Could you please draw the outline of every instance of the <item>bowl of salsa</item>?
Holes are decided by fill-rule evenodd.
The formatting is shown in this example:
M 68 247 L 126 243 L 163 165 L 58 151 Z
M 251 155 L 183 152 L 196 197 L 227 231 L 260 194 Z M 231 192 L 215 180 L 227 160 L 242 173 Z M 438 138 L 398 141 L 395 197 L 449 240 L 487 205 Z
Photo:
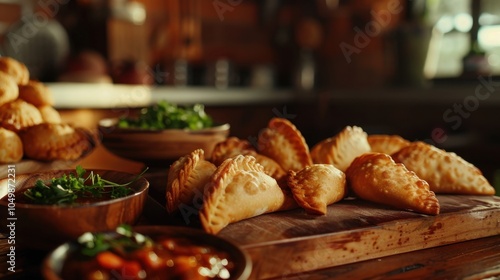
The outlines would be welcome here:
M 252 267 L 251 260 L 247 254 L 239 248 L 226 240 L 199 230 L 190 228 L 167 226 L 144 226 L 132 227 L 125 225 L 120 225 L 113 231 L 90 233 L 86 233 L 74 240 L 61 245 L 52 251 L 45 259 L 42 266 L 42 273 L 45 279 L 51 280 L 68 279 L 138 279 L 189 280 L 226 279 L 240 280 L 249 279 Z

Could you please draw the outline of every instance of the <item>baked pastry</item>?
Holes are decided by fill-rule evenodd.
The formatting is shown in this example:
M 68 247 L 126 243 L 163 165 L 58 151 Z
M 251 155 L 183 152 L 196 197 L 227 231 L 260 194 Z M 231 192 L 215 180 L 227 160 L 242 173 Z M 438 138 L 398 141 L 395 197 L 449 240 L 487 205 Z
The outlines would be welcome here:
M 15 163 L 20 161 L 23 157 L 23 144 L 20 137 L 14 132 L 4 128 L 0 127 L 0 163 L 4 164 L 7 163 Z
M 249 141 L 245 140 L 233 136 L 227 138 L 223 141 L 220 142 L 215 145 L 212 151 L 210 161 L 218 166 L 225 160 L 241 154 L 247 154 L 250 152 L 255 152 L 255 148 L 251 145 Z
M 56 123 L 61 123 L 61 117 L 59 113 L 56 109 L 49 105 L 44 105 L 39 107 L 38 108 L 38 109 L 42 117 L 43 122 Z
M 385 153 L 390 155 L 398 151 L 402 148 L 409 145 L 411 142 L 398 135 L 391 135 L 376 134 L 372 135 L 368 135 L 367 138 L 369 144 L 372 152 L 376 152 Z
M 290 169 L 287 180 L 288 184 L 298 205 L 305 209 L 308 214 L 325 215 L 327 211 L 327 206 L 343 199 L 346 193 L 346 177 L 344 173 L 331 164 L 314 164 L 296 172 Z
M 16 132 L 33 125 L 39 124 L 43 122 L 41 114 L 37 108 L 31 104 L 21 99 L 17 99 L 13 101 L 0 106 L 0 126 Z
M 311 151 L 311 156 L 314 163 L 321 164 L 332 164 L 339 169 L 344 172 L 355 158 L 371 150 L 370 146 L 367 140 L 367 134 L 360 127 L 354 126 L 347 126 L 334 136 L 321 141 L 314 146 Z
M 19 134 L 23 143 L 25 156 L 29 158 L 42 161 L 65 160 L 76 160 L 80 158 L 90 151 L 94 146 L 94 140 L 90 133 L 82 128 L 78 128 L 68 124 L 41 123 L 36 125 L 31 126 L 24 129 Z
M 13 78 L 7 74 L 2 72 L 0 72 L 0 106 L 9 102 L 11 102 L 18 98 L 19 92 L 18 86 Z
M 263 214 L 277 211 L 290 209 L 290 207 L 297 207 L 293 197 L 288 197 L 285 193 L 278 185 L 277 181 L 263 171 L 263 167 L 257 163 L 254 157 L 250 156 L 239 155 L 233 158 L 228 159 L 218 166 L 211 178 L 204 193 L 203 206 L 199 213 L 202 226 L 205 231 L 209 233 L 216 234 L 221 230 L 231 223 Z
M 427 181 L 430 185 L 430 189 L 436 193 L 476 195 L 495 195 L 495 190 L 479 169 L 459 156 L 454 153 L 445 151 L 434 146 L 420 141 L 416 141 L 392 155 L 395 161 L 403 163 L 408 169 L 413 171 L 421 178 Z
M 52 93 L 46 85 L 41 82 L 34 80 L 30 80 L 27 84 L 23 85 L 19 85 L 19 98 L 20 98 L 32 104 L 37 107 L 48 105 L 52 106 L 54 103 L 54 99 Z
M 216 144 L 212 152 L 211 160 L 215 165 L 219 165 L 226 159 L 234 157 L 238 155 L 250 155 L 255 157 L 257 162 L 263 166 L 265 172 L 269 175 L 278 180 L 287 174 L 286 173 L 285 170 L 274 160 L 268 157 L 258 153 L 249 141 L 240 139 L 236 137 L 229 137 L 223 141 Z
M 197 149 L 189 154 L 180 158 L 171 165 L 168 172 L 166 191 L 166 209 L 171 214 L 176 212 L 183 207 L 197 207 L 195 212 L 197 213 L 202 204 L 203 194 L 204 188 L 208 182 L 210 177 L 216 171 L 216 166 L 204 158 L 204 149 Z
M 357 197 L 369 201 L 386 205 L 405 210 L 408 209 L 422 214 L 435 215 L 439 214 L 440 209 L 439 202 L 434 192 L 429 189 L 429 185 L 426 181 L 419 178 L 414 172 L 410 171 L 401 163 L 397 163 L 388 155 L 384 153 L 376 153 L 370 152 L 362 155 L 356 158 L 349 167 L 346 172 L 346 176 L 348 184 Z
M 8 74 L 13 77 L 16 83 L 16 84 L 21 85 L 27 84 L 29 80 L 30 74 L 29 76 L 29 71 L 25 64 L 13 58 L 9 57 L 0 57 L 0 71 Z
M 301 133 L 289 120 L 282 118 L 274 118 L 269 121 L 268 126 L 261 131 L 258 137 L 258 142 L 257 151 L 262 154 L 274 160 L 286 171 L 291 170 L 298 171 L 312 164 L 312 160 L 309 152 L 309 148 L 304 138 Z

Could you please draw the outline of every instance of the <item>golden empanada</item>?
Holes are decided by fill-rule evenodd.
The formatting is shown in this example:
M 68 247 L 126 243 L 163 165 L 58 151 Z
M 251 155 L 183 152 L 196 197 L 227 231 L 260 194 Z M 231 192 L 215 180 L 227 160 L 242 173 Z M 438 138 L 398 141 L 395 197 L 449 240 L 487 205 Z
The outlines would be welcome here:
M 197 211 L 201 208 L 204 188 L 208 182 L 210 177 L 216 169 L 215 165 L 204 158 L 204 149 L 197 149 L 189 154 L 180 158 L 171 165 L 168 172 L 166 191 L 166 205 L 167 211 L 171 214 L 178 211 L 181 207 L 185 206 L 189 207 L 193 206 L 198 207 Z
M 432 145 L 420 141 L 416 141 L 392 155 L 395 161 L 403 163 L 408 169 L 413 171 L 421 178 L 428 182 L 431 190 L 438 193 L 477 195 L 495 195 L 495 190 L 479 169 L 456 154 L 451 152 L 447 152 Z
M 42 105 L 44 106 L 37 107 L 42 117 L 43 122 L 54 123 L 61 123 L 62 121 L 61 116 L 57 110 L 53 107 L 49 105 Z
M 311 151 L 311 156 L 314 163 L 321 164 L 332 164 L 339 169 L 344 172 L 355 158 L 371 150 L 370 146 L 367 140 L 367 135 L 360 127 L 354 126 L 348 126 L 334 136 L 321 141 L 314 146 Z
M 224 140 L 216 144 L 212 152 L 210 161 L 218 166 L 225 160 L 241 154 L 247 154 L 251 151 L 255 152 L 255 148 L 251 145 L 249 141 L 238 138 L 233 136 L 234 137 L 229 137 Z
M 287 180 L 288 184 L 298 205 L 305 209 L 308 214 L 326 215 L 327 210 L 327 206 L 343 199 L 346 193 L 346 177 L 344 173 L 331 164 L 314 164 L 296 172 L 290 169 Z
M 298 171 L 312 164 L 312 160 L 309 152 L 309 148 L 304 138 L 301 133 L 289 120 L 282 118 L 274 118 L 269 121 L 268 126 L 261 131 L 258 137 L 258 145 L 257 149 L 259 153 L 264 155 L 274 160 L 286 171 L 291 170 Z
M 20 137 L 13 131 L 8 130 L 4 128 L 0 127 L 0 163 L 14 163 L 18 162 L 22 159 L 23 155 L 23 144 Z
M 19 97 L 29 103 L 37 107 L 48 105 L 52 106 L 54 103 L 54 98 L 51 91 L 49 89 L 45 84 L 39 81 L 34 80 L 30 80 L 26 85 L 18 85 L 19 91 Z
M 269 175 L 278 180 L 287 174 L 286 173 L 285 170 L 274 160 L 268 157 L 258 153 L 249 141 L 240 139 L 236 137 L 230 137 L 225 140 L 216 144 L 212 152 L 211 162 L 212 162 L 216 165 L 220 165 L 226 159 L 234 157 L 238 155 L 250 155 L 255 157 L 257 162 L 263 166 L 265 172 Z
M 90 151 L 95 146 L 94 139 L 89 132 L 82 128 L 78 128 L 68 124 L 41 123 L 26 128 L 20 132 L 20 136 L 24 145 L 24 155 L 29 158 L 43 161 L 64 160 L 76 160 L 80 158 Z
M 0 57 L 0 72 L 3 72 L 11 76 L 15 81 L 17 85 L 23 85 L 27 84 L 30 78 L 30 74 L 28 69 L 25 64 L 13 58 L 9 57 Z
M 372 135 L 368 135 L 367 139 L 370 146 L 372 152 L 378 152 L 388 154 L 390 155 L 398 151 L 402 148 L 409 145 L 411 142 L 398 135 L 391 135 L 376 134 Z
M 0 106 L 7 103 L 11 102 L 17 99 L 19 94 L 18 86 L 15 81 L 14 78 L 7 74 L 0 71 Z
M 233 158 L 229 158 L 219 165 L 211 178 L 207 188 L 204 193 L 203 206 L 200 212 L 200 221 L 205 231 L 213 234 L 217 234 L 221 230 L 229 224 L 242 220 L 263 214 L 277 211 L 290 209 L 297 206 L 293 198 L 288 196 L 279 186 L 276 180 L 264 172 L 262 166 L 256 162 L 255 157 L 240 155 Z
M 33 125 L 39 124 L 43 122 L 43 119 L 38 109 L 33 105 L 21 99 L 17 99 L 13 101 L 5 104 L 0 107 L 0 126 L 16 132 Z
M 389 155 L 382 153 L 374 153 L 370 152 L 357 157 L 347 169 L 346 174 L 348 185 L 355 194 L 360 198 L 365 200 L 387 205 L 400 209 L 408 209 L 417 212 L 430 215 L 438 215 L 440 209 L 439 202 L 434 193 L 430 190 L 427 182 L 421 179 L 413 172 L 408 170 L 403 164 L 395 162 Z

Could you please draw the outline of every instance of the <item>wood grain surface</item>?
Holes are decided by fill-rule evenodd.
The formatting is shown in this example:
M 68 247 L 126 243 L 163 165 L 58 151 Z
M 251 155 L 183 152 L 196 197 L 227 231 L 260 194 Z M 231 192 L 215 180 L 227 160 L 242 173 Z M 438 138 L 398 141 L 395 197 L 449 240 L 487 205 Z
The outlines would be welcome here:
M 265 215 L 231 224 L 218 234 L 244 248 L 252 257 L 254 264 L 252 279 L 264 279 L 301 273 L 393 255 L 481 238 L 500 234 L 500 198 L 491 196 L 438 195 L 442 213 L 433 217 L 412 212 L 396 210 L 356 199 L 343 201 L 329 206 L 327 215 L 317 217 L 305 214 L 301 209 Z

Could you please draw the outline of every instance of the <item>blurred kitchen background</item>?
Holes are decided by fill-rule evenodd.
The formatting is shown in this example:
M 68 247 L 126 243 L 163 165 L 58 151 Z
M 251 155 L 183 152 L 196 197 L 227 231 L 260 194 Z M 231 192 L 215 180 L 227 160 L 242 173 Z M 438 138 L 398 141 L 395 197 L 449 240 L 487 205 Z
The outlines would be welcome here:
M 289 117 L 303 133 L 310 145 L 333 135 L 346 125 L 358 125 L 369 133 L 398 134 L 408 139 L 429 141 L 443 148 L 456 152 L 482 169 L 489 179 L 494 180 L 500 153 L 499 113 L 500 105 L 500 1 L 490 0 L 175 0 L 0 0 L 0 54 L 17 58 L 27 64 L 34 78 L 50 83 L 71 82 L 146 85 L 153 87 L 160 98 L 169 97 L 182 103 L 183 99 L 205 103 L 209 112 L 222 122 L 230 122 L 233 135 L 251 140 L 273 115 Z

